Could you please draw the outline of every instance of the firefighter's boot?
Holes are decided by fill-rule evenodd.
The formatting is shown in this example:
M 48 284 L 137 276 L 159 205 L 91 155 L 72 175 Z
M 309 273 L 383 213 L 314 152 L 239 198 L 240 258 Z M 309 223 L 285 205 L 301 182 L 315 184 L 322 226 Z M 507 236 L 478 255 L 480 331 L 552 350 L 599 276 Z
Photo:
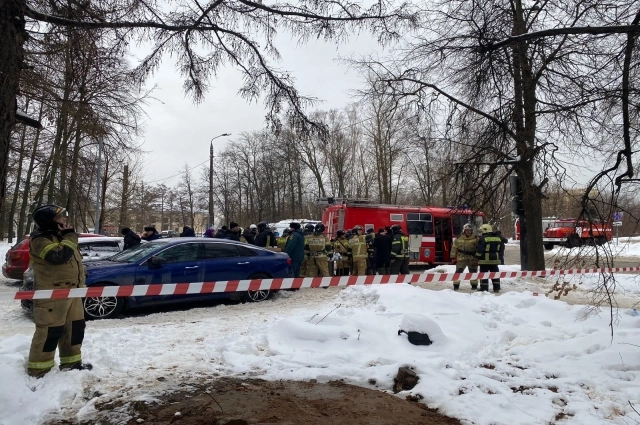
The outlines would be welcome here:
M 500 287 L 500 283 L 493 283 L 493 291 L 494 293 L 498 293 L 499 292 L 501 288 Z
M 89 363 L 78 362 L 74 362 L 76 363 L 72 363 L 61 365 L 60 366 L 60 370 L 62 371 L 79 370 L 92 370 L 93 366 Z
M 488 283 L 481 283 L 478 290 L 484 292 L 488 292 L 489 288 L 489 287 Z
M 460 283 L 454 283 L 453 286 L 454 291 L 458 291 L 460 286 Z

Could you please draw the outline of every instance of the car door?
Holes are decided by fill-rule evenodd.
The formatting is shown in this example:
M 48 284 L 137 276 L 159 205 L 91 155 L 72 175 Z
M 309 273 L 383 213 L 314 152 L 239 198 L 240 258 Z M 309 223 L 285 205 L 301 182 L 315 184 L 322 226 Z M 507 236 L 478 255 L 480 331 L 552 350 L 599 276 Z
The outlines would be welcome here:
M 248 247 L 240 246 L 235 244 L 218 242 L 203 243 L 203 249 L 201 252 L 201 263 L 204 270 L 204 278 L 206 282 L 236 280 L 246 279 L 256 271 L 258 266 L 258 258 L 257 253 Z
M 203 270 L 199 256 L 199 252 L 202 244 L 198 242 L 173 245 L 153 256 L 163 259 L 166 263 L 159 265 L 153 265 L 150 258 L 145 264 L 140 266 L 135 281 L 136 285 L 153 284 L 188 283 L 203 281 Z M 190 296 L 170 295 L 152 295 L 143 297 L 136 297 L 139 304 L 186 302 Z

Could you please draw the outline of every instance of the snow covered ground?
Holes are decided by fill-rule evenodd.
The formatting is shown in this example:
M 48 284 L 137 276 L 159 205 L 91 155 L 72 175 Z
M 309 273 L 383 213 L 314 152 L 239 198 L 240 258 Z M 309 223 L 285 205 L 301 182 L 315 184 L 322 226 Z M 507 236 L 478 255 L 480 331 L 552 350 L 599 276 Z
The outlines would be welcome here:
M 97 412 L 93 406 L 111 401 L 153 400 L 155 394 L 202 377 L 227 376 L 256 377 L 272 380 L 329 380 L 345 378 L 350 384 L 390 391 L 398 366 L 412 366 L 421 379 L 411 394 L 422 394 L 424 403 L 468 424 L 634 424 L 640 421 L 640 395 L 640 318 L 629 309 L 615 310 L 612 337 L 609 310 L 597 310 L 544 296 L 553 282 L 546 279 L 503 281 L 504 294 L 428 290 L 429 286 L 393 285 L 305 290 L 281 293 L 271 302 L 202 308 L 88 323 L 83 352 L 84 360 L 94 364 L 93 372 L 60 372 L 55 369 L 40 381 L 26 376 L 25 365 L 34 324 L 22 313 L 17 302 L 0 302 L 0 425 L 35 424 L 54 418 L 72 418 L 89 422 Z M 432 346 L 415 346 L 396 333 L 406 313 L 423 315 L 435 322 L 441 333 L 432 332 Z M 640 275 L 617 275 L 616 289 L 625 300 L 634 301 L 640 293 Z M 640 258 L 640 239 L 618 245 L 617 255 Z M 600 277 L 588 275 L 573 278 L 584 294 L 598 286 Z M 15 291 L 19 287 L 7 280 L 0 280 L 0 291 Z M 453 271 L 450 265 L 429 272 Z M 9 246 L 0 244 L 1 259 Z M 517 264 L 504 269 L 518 270 Z

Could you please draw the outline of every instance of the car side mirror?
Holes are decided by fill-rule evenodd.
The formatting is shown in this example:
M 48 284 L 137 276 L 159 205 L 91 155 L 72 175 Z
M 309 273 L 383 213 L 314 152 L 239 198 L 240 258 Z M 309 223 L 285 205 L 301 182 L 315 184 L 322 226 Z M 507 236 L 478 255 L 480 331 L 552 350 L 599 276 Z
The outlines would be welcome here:
M 168 261 L 165 259 L 160 257 L 154 256 L 152 257 L 151 257 L 149 261 L 149 265 L 156 266 L 160 266 L 166 263 Z

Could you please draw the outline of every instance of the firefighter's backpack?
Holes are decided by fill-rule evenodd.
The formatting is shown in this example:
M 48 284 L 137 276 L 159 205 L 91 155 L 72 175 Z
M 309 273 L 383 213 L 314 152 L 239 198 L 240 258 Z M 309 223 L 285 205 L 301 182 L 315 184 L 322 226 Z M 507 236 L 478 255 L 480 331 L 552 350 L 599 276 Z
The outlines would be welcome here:
M 414 331 L 409 331 L 399 330 L 397 335 L 401 335 L 403 333 L 407 334 L 409 342 L 414 345 L 430 345 L 434 342 L 430 340 L 430 339 L 428 334 Z
M 446 338 L 438 324 L 433 320 L 423 315 L 410 313 L 411 314 L 405 314 L 402 321 L 397 335 L 406 334 L 410 343 L 416 345 L 420 345 L 427 346 L 433 343 L 440 343 L 445 342 Z

